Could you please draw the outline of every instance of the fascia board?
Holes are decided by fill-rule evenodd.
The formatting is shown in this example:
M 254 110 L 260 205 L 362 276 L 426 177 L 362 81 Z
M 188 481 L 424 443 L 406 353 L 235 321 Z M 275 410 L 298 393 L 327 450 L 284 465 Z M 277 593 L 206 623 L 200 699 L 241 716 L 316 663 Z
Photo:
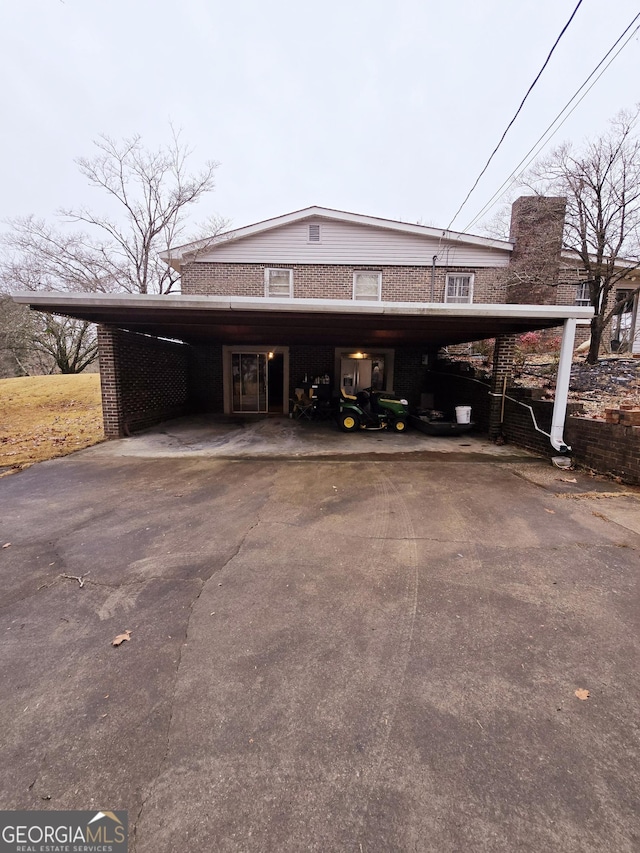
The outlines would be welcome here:
M 209 308 L 243 311 L 333 313 L 418 316 L 480 317 L 546 319 L 557 319 L 560 323 L 566 319 L 589 320 L 593 317 L 594 309 L 589 306 L 566 306 L 511 304 L 485 304 L 455 305 L 442 303 L 385 302 L 295 298 L 289 299 L 258 298 L 252 297 L 178 295 L 170 296 L 127 294 L 80 294 L 17 292 L 11 296 L 17 303 L 34 305 L 46 309 L 53 306 L 120 307 L 148 307 L 160 309 L 193 308 Z

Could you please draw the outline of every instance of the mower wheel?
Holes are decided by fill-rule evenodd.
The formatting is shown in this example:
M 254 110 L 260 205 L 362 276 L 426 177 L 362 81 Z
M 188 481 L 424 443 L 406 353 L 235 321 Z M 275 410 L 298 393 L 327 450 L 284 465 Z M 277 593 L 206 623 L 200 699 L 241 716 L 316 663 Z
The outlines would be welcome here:
M 346 411 L 339 414 L 338 422 L 340 429 L 346 432 L 350 432 L 357 431 L 360 426 L 359 418 L 354 412 Z
M 393 421 L 392 426 L 393 431 L 398 433 L 405 432 L 407 428 L 407 420 L 401 417 Z

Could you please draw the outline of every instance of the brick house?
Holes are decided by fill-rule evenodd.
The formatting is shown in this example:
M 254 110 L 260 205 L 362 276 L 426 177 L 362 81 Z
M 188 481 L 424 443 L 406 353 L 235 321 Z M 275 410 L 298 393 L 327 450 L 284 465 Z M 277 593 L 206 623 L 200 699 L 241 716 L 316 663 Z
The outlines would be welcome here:
M 510 242 L 317 207 L 298 211 L 171 250 L 163 259 L 181 273 L 182 294 L 173 296 L 72 294 L 23 294 L 13 297 L 34 307 L 98 322 L 104 415 L 107 437 L 119 436 L 186 412 L 287 414 L 295 388 L 318 379 L 334 393 L 342 386 L 352 390 L 371 385 L 400 391 L 416 404 L 428 385 L 427 375 L 439 348 L 496 336 L 498 344 L 493 383 L 499 390 L 513 350 L 513 336 L 529 330 L 564 327 L 563 350 L 570 360 L 577 322 L 592 315 L 588 307 L 557 304 L 564 208 L 564 199 L 518 199 L 513 210 Z M 555 443 L 562 446 L 563 393 L 554 419 Z

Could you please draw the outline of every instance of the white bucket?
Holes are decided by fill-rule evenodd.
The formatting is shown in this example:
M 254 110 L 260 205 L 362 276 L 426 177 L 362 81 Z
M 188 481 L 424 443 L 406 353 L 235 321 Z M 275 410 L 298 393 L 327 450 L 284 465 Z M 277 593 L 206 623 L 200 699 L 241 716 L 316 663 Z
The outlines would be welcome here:
M 471 406 L 455 406 L 456 420 L 457 424 L 465 424 L 470 423 L 471 417 Z

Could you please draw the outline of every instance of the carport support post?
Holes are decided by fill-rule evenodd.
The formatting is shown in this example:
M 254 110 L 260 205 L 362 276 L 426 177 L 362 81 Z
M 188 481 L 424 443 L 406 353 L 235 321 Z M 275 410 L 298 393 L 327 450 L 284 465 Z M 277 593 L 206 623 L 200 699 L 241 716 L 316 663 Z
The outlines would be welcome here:
M 516 335 L 504 335 L 496 338 L 493 363 L 493 370 L 490 391 L 489 422 L 489 439 L 495 441 L 501 433 L 502 409 L 502 399 L 505 382 L 508 385 L 513 373 L 516 344 Z
M 116 343 L 114 337 L 114 330 L 99 324 L 97 329 L 103 417 L 105 437 L 109 439 L 122 437 L 125 433 L 121 396 L 120 377 Z

